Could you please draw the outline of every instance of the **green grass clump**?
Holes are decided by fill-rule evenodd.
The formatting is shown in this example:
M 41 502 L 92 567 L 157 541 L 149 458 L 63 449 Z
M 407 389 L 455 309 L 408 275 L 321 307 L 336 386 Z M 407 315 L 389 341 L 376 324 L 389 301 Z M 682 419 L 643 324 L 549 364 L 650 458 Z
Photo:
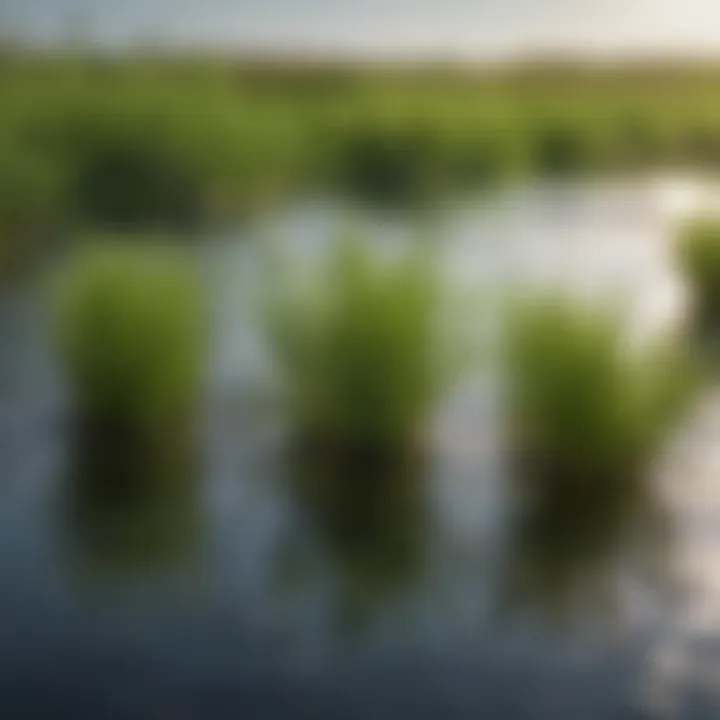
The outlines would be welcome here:
M 306 285 L 291 281 L 271 298 L 270 337 L 280 373 L 289 392 L 293 430 L 300 443 L 343 455 L 398 455 L 414 447 L 446 378 L 439 337 L 440 313 L 443 295 L 439 273 L 424 250 L 416 250 L 390 260 L 357 239 L 340 239 Z
M 60 280 L 55 299 L 55 327 L 60 357 L 67 373 L 73 400 L 83 419 L 147 437 L 183 423 L 196 405 L 202 377 L 204 349 L 203 304 L 198 280 L 185 262 L 170 251 L 151 245 L 104 243 L 84 248 L 71 262 Z
M 338 68 L 331 65 L 237 62 L 229 58 L 165 55 L 108 59 L 91 53 L 74 59 L 54 53 L 35 55 L 11 50 L 0 67 L 0 158 L 9 150 L 19 158 L 0 162 L 0 187 L 9 188 L 23 211 L 49 199 L 74 228 L 172 229 L 223 224 L 245 218 L 287 198 L 321 191 L 375 203 L 412 204 L 515 179 L 682 166 L 709 169 L 720 165 L 720 73 L 704 66 L 598 68 L 593 66 L 527 68 L 507 66 L 437 74 L 431 67 Z M 65 185 L 59 193 L 35 182 L 43 173 Z M 41 207 L 31 218 L 52 217 Z M 20 172 L 19 183 L 4 181 Z
M 623 482 L 642 473 L 687 399 L 691 386 L 692 374 L 681 353 L 665 344 L 661 347 L 629 348 L 622 323 L 611 314 L 566 298 L 542 297 L 519 302 L 509 314 L 504 348 L 507 371 L 510 427 L 512 448 L 521 470 L 581 492 L 595 482 Z
M 678 262 L 682 273 L 687 281 L 691 295 L 695 317 L 702 325 L 715 324 L 720 320 L 720 220 L 702 219 L 689 223 L 681 230 L 677 251 Z
M 221 98 L 205 98 L 192 102 L 175 96 L 148 98 L 138 92 L 110 100 L 99 98 L 88 107 L 75 108 L 64 121 L 66 134 L 61 143 L 74 173 L 74 212 L 80 221 L 100 228 L 188 228 L 211 225 L 244 216 L 278 193 L 290 169 L 277 167 L 282 163 L 291 164 L 291 150 L 282 124 L 277 117 L 260 117 L 258 112 L 243 112 L 237 104 Z

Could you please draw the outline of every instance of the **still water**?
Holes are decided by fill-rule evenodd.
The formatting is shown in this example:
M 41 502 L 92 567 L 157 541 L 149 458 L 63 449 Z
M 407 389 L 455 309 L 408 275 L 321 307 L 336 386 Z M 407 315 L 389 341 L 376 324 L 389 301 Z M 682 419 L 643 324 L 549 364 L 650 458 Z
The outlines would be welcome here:
M 720 398 L 712 389 L 658 464 L 654 486 L 615 513 L 599 506 L 554 507 L 528 520 L 514 515 L 504 479 L 497 385 L 489 363 L 465 374 L 433 420 L 431 461 L 389 479 L 359 467 L 348 477 L 330 477 L 291 466 L 283 450 L 282 415 L 254 319 L 261 281 L 259 237 L 273 235 L 301 260 L 311 258 L 347 212 L 324 203 L 304 203 L 251 228 L 203 243 L 196 252 L 213 301 L 213 352 L 198 460 L 179 458 L 177 473 L 166 482 L 147 482 L 127 458 L 106 454 L 101 464 L 81 463 L 69 440 L 66 405 L 48 337 L 43 292 L 34 281 L 4 287 L 0 301 L 0 713 L 3 720 L 67 717 L 89 719 L 359 718 L 715 718 L 720 710 Z M 578 186 L 538 185 L 455 207 L 438 220 L 437 250 L 460 295 L 477 303 L 462 319 L 480 338 L 495 297 L 516 284 L 557 283 L 625 307 L 640 334 L 669 326 L 683 316 L 683 289 L 670 265 L 669 240 L 678 215 L 713 203 L 717 193 L 710 184 L 676 178 Z M 366 216 L 372 240 L 389 247 L 404 241 L 418 219 Z M 97 477 L 123 473 L 130 480 L 111 493 Z

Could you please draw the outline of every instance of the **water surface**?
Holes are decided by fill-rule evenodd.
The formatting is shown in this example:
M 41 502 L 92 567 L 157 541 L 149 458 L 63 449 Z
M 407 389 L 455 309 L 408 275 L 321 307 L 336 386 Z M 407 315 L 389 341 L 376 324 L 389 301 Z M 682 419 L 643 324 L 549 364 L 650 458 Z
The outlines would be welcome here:
M 632 504 L 553 508 L 522 522 L 511 509 L 502 450 L 498 385 L 490 362 L 463 376 L 433 419 L 431 461 L 386 478 L 375 469 L 359 467 L 339 478 L 327 470 L 290 464 L 284 448 L 282 414 L 254 318 L 262 253 L 258 239 L 270 233 L 301 259 L 312 258 L 345 214 L 321 201 L 290 208 L 260 224 L 199 245 L 196 255 L 214 301 L 212 362 L 198 462 L 184 462 L 169 482 L 144 482 L 145 468 L 106 453 L 102 464 L 87 463 L 70 441 L 65 398 L 48 337 L 43 292 L 33 281 L 6 286 L 0 298 L 0 714 L 4 720 L 52 717 L 96 718 L 525 718 L 717 717 L 720 701 L 715 689 L 720 663 L 720 534 L 719 404 L 712 388 L 659 464 L 654 485 Z M 673 327 L 684 311 L 684 291 L 671 266 L 669 240 L 678 214 L 714 201 L 715 189 L 698 181 L 655 181 L 533 186 L 455 207 L 441 220 L 436 249 L 460 296 L 480 299 L 463 320 L 480 338 L 494 299 L 510 286 L 553 282 L 625 307 L 640 335 Z M 368 214 L 369 240 L 389 247 L 406 241 L 414 220 Z M 135 479 L 114 492 L 103 482 L 113 472 Z

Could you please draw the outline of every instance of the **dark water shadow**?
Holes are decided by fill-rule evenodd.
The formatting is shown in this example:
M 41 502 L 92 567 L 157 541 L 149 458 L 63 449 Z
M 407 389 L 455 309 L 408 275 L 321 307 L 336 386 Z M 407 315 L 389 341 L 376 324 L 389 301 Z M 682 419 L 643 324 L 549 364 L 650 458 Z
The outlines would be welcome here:
M 621 603 L 623 575 L 631 575 L 634 581 L 643 580 L 654 586 L 664 583 L 663 570 L 671 533 L 669 515 L 654 484 L 647 478 L 614 478 L 607 482 L 575 482 L 569 478 L 544 480 L 530 477 L 516 484 L 516 508 L 510 527 L 510 537 L 504 587 L 505 606 L 513 610 L 530 611 L 558 624 L 577 618 L 587 612 L 614 617 Z
M 354 458 L 351 462 L 302 458 L 296 460 L 287 490 L 301 523 L 306 529 L 307 544 L 291 542 L 283 556 L 282 567 L 306 567 L 304 583 L 324 578 L 329 581 L 333 602 L 334 624 L 339 633 L 351 635 L 368 628 L 384 611 L 403 603 L 423 579 L 431 541 L 430 502 L 425 468 L 420 461 L 396 462 L 385 459 Z M 321 557 L 321 568 L 303 558 L 308 550 L 312 557 Z M 313 572 L 319 572 L 320 577 L 312 577 Z
M 72 453 L 59 504 L 63 543 L 73 575 L 84 583 L 92 586 L 121 585 L 135 580 L 143 581 L 188 567 L 197 559 L 202 529 L 201 489 L 197 479 L 198 467 L 197 447 L 182 435 L 159 447 L 151 447 L 136 436 L 116 427 L 86 424 L 76 428 L 72 436 Z

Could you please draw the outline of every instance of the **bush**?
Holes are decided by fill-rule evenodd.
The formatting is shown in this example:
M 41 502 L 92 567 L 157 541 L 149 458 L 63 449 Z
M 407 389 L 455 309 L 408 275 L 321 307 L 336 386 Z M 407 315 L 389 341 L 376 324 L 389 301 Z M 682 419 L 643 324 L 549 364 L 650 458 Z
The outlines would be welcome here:
M 290 395 L 293 429 L 301 441 L 339 453 L 398 454 L 413 446 L 447 376 L 439 344 L 440 311 L 443 295 L 439 275 L 423 249 L 390 261 L 356 239 L 345 239 L 338 241 L 308 284 L 285 283 L 270 300 L 270 337 L 278 367 Z
M 108 424 L 111 429 L 135 431 L 144 437 L 182 421 L 197 402 L 201 379 L 204 350 L 204 337 L 201 294 L 198 282 L 190 269 L 169 250 L 150 245 L 143 246 L 103 243 L 82 249 L 72 261 L 60 281 L 56 296 L 56 333 L 60 357 L 67 373 L 74 402 L 84 418 L 94 423 Z
M 582 492 L 596 481 L 623 481 L 642 473 L 688 396 L 692 375 L 681 353 L 669 347 L 649 347 L 633 353 L 627 345 L 623 326 L 613 315 L 567 299 L 548 297 L 522 301 L 510 311 L 505 341 L 512 448 L 522 470 Z
M 681 230 L 677 251 L 678 261 L 682 272 L 689 286 L 696 319 L 703 325 L 717 323 L 720 318 L 720 221 L 705 219 L 692 221 Z

